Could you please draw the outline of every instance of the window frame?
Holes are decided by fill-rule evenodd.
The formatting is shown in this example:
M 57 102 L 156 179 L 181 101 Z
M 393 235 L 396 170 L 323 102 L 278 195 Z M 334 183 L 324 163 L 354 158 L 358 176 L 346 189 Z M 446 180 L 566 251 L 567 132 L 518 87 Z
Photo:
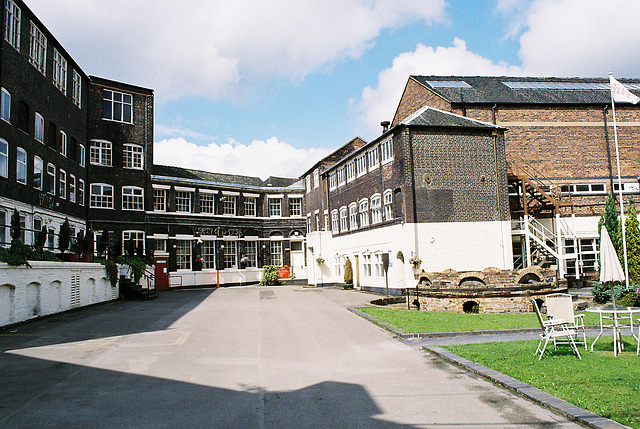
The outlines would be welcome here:
M 244 215 L 247 216 L 256 217 L 257 215 L 257 197 L 252 197 L 244 196 Z
M 216 253 L 216 240 L 203 240 L 200 247 L 201 251 L 200 253 L 203 261 L 202 265 L 202 269 L 215 269 Z
M 82 102 L 81 104 L 82 92 L 82 78 L 80 74 L 73 68 L 73 74 L 72 99 L 73 103 L 79 108 L 81 108 Z
M 389 221 L 393 220 L 393 194 L 391 190 L 386 190 L 383 195 L 383 221 Z
M 54 47 L 53 62 L 53 85 L 57 88 L 65 95 L 67 94 L 67 61 L 61 53 Z
M 302 217 L 302 198 L 296 197 L 290 197 L 288 198 L 289 204 L 289 213 L 291 217 Z
M 383 165 L 393 161 L 393 141 L 391 137 L 390 137 L 381 142 L 379 146 L 380 164 Z
M 175 192 L 175 206 L 176 212 L 181 213 L 191 213 L 192 209 L 193 191 L 177 190 Z
M 45 176 L 45 192 L 51 195 L 56 195 L 57 169 L 55 165 L 51 163 L 47 163 L 46 171 Z
M 20 51 L 21 34 L 21 10 L 13 0 L 6 0 L 5 4 L 4 17 L 5 26 L 4 27 L 4 39 L 13 47 L 18 51 Z
M 381 196 L 378 192 L 370 197 L 370 203 L 369 205 L 371 213 L 371 218 L 370 220 L 372 225 L 380 223 L 383 221 L 382 214 L 382 201 Z
M 378 166 L 380 165 L 379 160 L 380 160 L 379 153 L 379 148 L 380 147 L 376 146 L 372 148 L 367 152 L 368 162 L 369 171 L 377 170 L 376 169 L 380 167 Z
M 144 148 L 140 145 L 129 143 L 123 144 L 123 168 L 127 169 L 144 170 Z
M 113 143 L 107 140 L 101 140 L 95 139 L 90 141 L 90 164 L 98 166 L 111 167 L 113 166 Z
M 86 165 L 86 148 L 84 144 L 79 144 L 78 147 L 79 147 L 80 155 L 79 164 L 81 167 L 85 167 Z
M 69 201 L 72 203 L 76 203 L 76 176 L 73 174 L 69 174 Z
M 225 240 L 222 245 L 224 246 L 222 250 L 223 256 L 224 269 L 235 269 L 238 267 L 237 248 L 237 240 Z
M 231 195 L 224 195 L 221 197 L 222 209 L 222 216 L 236 216 L 237 212 L 237 196 Z
M 349 229 L 352 230 L 357 230 L 358 228 L 358 204 L 354 202 L 352 202 L 349 206 Z
M 122 211 L 144 211 L 144 190 L 142 187 L 134 186 L 122 186 Z M 129 194 L 124 192 L 132 192 Z
M 177 270 L 191 270 L 192 264 L 192 244 L 191 240 L 178 239 L 175 243 L 176 247 L 176 264 Z
M 133 104 L 133 95 L 128 93 L 103 88 L 103 114 L 102 119 L 105 120 L 129 124 L 133 124 L 134 119 Z M 106 97 L 110 94 L 110 98 Z M 126 98 L 130 101 L 125 101 Z
M 43 32 L 37 27 L 33 21 L 30 21 L 30 41 L 29 62 L 39 71 L 46 76 L 47 41 L 47 39 Z
M 44 131 L 45 123 L 44 118 L 39 112 L 35 112 L 34 133 L 34 138 L 39 142 L 44 144 Z
M 34 156 L 33 169 L 33 187 L 38 190 L 43 192 L 44 186 L 44 163 L 43 159 L 38 156 Z
M 90 208 L 101 209 L 114 209 L 114 186 L 110 184 L 102 183 L 90 183 Z M 101 192 L 98 194 L 94 194 L 94 187 L 99 187 Z M 104 191 L 110 190 L 110 195 Z
M 348 230 L 348 209 L 346 206 L 342 206 L 339 211 L 339 224 L 340 232 L 347 232 Z
M 284 262 L 283 253 L 283 244 L 282 240 L 271 240 L 269 245 L 271 264 L 277 267 L 283 266 Z
M 122 230 L 122 254 L 125 254 L 125 248 L 127 242 L 133 239 L 134 243 L 134 248 L 137 252 L 138 246 L 139 248 L 139 243 L 142 243 L 143 253 L 146 253 L 146 245 L 145 232 L 141 230 Z
M 367 155 L 366 153 L 356 157 L 356 177 L 360 177 L 366 174 L 367 172 Z
M 58 171 L 58 194 L 59 198 L 64 199 L 66 199 L 66 195 L 67 175 L 66 170 L 65 170 L 61 168 Z
M 28 180 L 28 174 L 27 170 L 28 166 L 28 155 L 25 149 L 21 147 L 16 147 L 16 182 L 27 186 Z M 24 162 L 21 162 L 21 153 L 24 158 Z M 23 176 L 22 181 L 21 176 Z
M 268 198 L 269 213 L 269 217 L 282 217 L 282 206 L 283 198 Z
M 166 212 L 167 206 L 167 189 L 159 189 L 153 188 L 154 202 L 154 211 L 161 212 Z
M 360 200 L 358 205 L 359 209 L 359 224 L 361 228 L 367 226 L 369 226 L 369 200 L 365 198 L 364 198 Z
M 335 209 L 331 211 L 331 229 L 332 233 L 336 234 L 339 233 L 339 224 L 338 211 L 339 210 Z
M 8 123 L 11 123 L 11 94 L 6 88 L 2 87 L 1 89 L 0 104 L 0 118 Z

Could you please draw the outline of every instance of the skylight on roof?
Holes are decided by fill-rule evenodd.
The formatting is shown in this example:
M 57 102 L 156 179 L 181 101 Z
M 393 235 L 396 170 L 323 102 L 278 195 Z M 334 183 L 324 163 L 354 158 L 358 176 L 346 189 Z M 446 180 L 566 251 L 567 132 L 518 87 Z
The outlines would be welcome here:
M 609 83 L 582 82 L 560 81 L 552 82 L 530 81 L 521 81 L 517 82 L 501 82 L 511 89 L 542 89 L 565 90 L 609 90 Z M 631 84 L 625 83 L 624 85 L 629 89 L 636 90 L 640 90 L 640 84 Z
M 427 81 L 427 82 L 431 87 L 436 88 L 472 88 L 469 84 L 464 81 Z

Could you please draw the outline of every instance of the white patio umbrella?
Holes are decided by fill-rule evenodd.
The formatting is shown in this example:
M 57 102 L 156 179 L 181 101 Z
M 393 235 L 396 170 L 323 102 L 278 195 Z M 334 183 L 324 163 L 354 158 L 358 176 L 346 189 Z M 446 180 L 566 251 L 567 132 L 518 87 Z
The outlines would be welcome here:
M 610 238 L 607 230 L 603 225 L 601 230 L 600 253 L 600 283 L 612 283 L 612 301 L 615 308 L 615 296 L 613 288 L 613 283 L 619 282 L 623 282 L 625 279 L 624 271 L 621 266 L 618 256 Z

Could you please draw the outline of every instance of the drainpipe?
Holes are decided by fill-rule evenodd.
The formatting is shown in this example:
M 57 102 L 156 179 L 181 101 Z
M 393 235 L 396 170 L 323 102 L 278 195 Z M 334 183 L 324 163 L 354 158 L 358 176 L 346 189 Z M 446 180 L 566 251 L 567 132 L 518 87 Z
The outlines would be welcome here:
M 494 163 L 496 179 L 496 192 L 498 215 L 499 225 L 501 236 L 501 242 L 503 263 L 503 267 L 507 267 L 507 263 L 505 259 L 505 249 L 506 245 L 504 235 L 501 203 L 499 183 L 500 183 L 499 176 L 499 172 L 497 163 L 498 157 L 497 151 L 498 139 L 498 135 L 497 131 L 493 132 L 494 159 Z M 495 121 L 495 115 L 494 118 Z
M 607 152 L 607 157 L 609 173 L 610 185 L 610 193 L 615 196 L 614 189 L 614 177 L 612 168 L 609 137 L 608 131 L 607 114 L 608 107 L 606 104 L 603 109 L 603 113 L 604 127 L 606 144 Z
M 414 230 L 414 254 L 417 258 L 419 255 L 418 248 L 419 250 L 418 228 L 417 209 L 416 189 L 415 168 L 414 164 L 413 143 L 411 137 L 410 130 L 406 127 L 406 132 L 409 143 L 409 153 L 411 173 L 411 184 L 412 210 Z
M 495 126 L 496 124 L 496 112 L 497 104 L 494 104 L 491 109 L 492 111 L 492 122 Z

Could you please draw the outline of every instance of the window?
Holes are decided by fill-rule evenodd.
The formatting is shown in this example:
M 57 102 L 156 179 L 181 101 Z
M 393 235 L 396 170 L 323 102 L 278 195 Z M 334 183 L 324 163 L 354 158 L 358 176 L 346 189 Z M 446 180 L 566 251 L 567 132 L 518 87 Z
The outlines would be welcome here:
M 159 252 L 166 253 L 167 249 L 167 240 L 165 239 L 156 239 L 154 240 L 155 244 L 155 249 L 154 247 L 155 252 Z
M 129 186 L 122 186 L 122 210 L 137 210 L 139 211 L 144 210 L 144 198 L 143 189 L 139 187 Z
M 112 143 L 108 141 L 102 140 L 92 140 L 90 148 L 90 163 L 93 165 L 112 166 Z
M 319 170 L 317 169 L 313 171 L 314 188 L 318 188 L 320 183 L 319 174 Z
M 11 96 L 9 92 L 4 88 L 1 89 L 0 106 L 0 118 L 10 123 L 11 103 Z
M 33 185 L 35 189 L 42 190 L 43 188 L 43 168 L 44 170 L 43 160 L 35 155 L 34 159 L 33 170 Z
M 333 190 L 337 188 L 337 177 L 335 172 L 329 174 L 329 184 L 330 190 Z
M 346 164 L 346 178 L 347 182 L 352 181 L 355 179 L 356 175 L 356 170 L 355 161 L 353 161 Z
M 35 122 L 34 135 L 35 139 L 41 142 L 42 143 L 44 143 L 44 118 L 40 114 L 36 112 L 35 115 Z
M 67 134 L 63 131 L 61 129 L 60 133 L 61 137 L 61 147 L 60 151 L 62 155 L 66 157 L 67 155 L 68 145 L 68 141 Z
M 53 66 L 53 80 L 54 86 L 58 88 L 62 93 L 66 95 L 67 91 L 67 61 L 54 47 Z
M 272 217 L 278 217 L 282 216 L 282 198 L 270 198 L 268 199 L 269 203 L 269 215 Z
M 201 254 L 203 261 L 202 269 L 215 269 L 215 241 L 210 240 L 206 240 L 201 243 Z
M 142 250 L 143 255 L 144 254 L 145 242 L 145 233 L 142 231 L 122 231 L 122 250 L 124 255 L 126 249 L 132 249 L 138 254 L 138 249 Z
M 200 213 L 209 213 L 214 214 L 214 194 L 200 192 L 199 200 L 200 206 Z
M 310 175 L 305 177 L 305 188 L 307 193 L 309 193 L 311 189 L 311 177 Z
M 249 197 L 245 196 L 244 199 L 244 215 L 247 216 L 255 216 L 257 215 L 256 208 L 256 202 L 257 198 L 255 197 Z
M 381 163 L 384 164 L 391 161 L 393 158 L 393 148 L 392 141 L 391 137 L 380 144 L 380 151 Z
M 86 152 L 85 147 L 83 144 L 80 144 L 79 147 L 79 163 L 81 167 L 84 167 L 85 165 Z
M 121 122 L 132 123 L 132 95 L 104 89 L 103 92 L 103 119 L 111 120 Z
M 348 219 L 348 211 L 346 207 L 341 207 L 339 214 L 339 222 L 340 232 L 344 232 L 348 230 L 347 217 Z
M 72 99 L 75 105 L 80 108 L 81 106 L 81 100 L 82 82 L 80 74 L 75 70 L 73 70 L 73 82 L 72 95 Z
M 0 139 L 0 176 L 4 177 L 8 177 L 8 151 L 9 147 L 7 141 L 3 139 Z
M 337 176 L 338 186 L 343 186 L 345 183 L 345 168 L 343 167 L 337 169 Z
M 230 268 L 237 268 L 237 245 L 236 241 L 225 241 L 223 245 L 224 267 L 225 269 Z
M 8 226 L 7 216 L 7 212 L 4 210 L 0 209 L 0 246 L 2 246 L 8 243 L 7 234 Z
M 328 231 L 329 223 L 329 216 L 327 212 L 325 210 L 324 217 L 324 226 L 323 230 L 326 231 Z
M 17 148 L 16 167 L 16 182 L 27 185 L 27 154 L 25 150 L 21 148 Z
M 90 184 L 90 208 L 110 209 L 114 209 L 114 201 L 113 186 L 108 184 Z
M 300 198 L 289 198 L 289 208 L 290 216 L 294 216 L 298 217 L 302 216 L 302 199 Z
M 382 222 L 381 199 L 380 194 L 376 194 L 371 197 L 371 202 L 370 206 L 371 210 L 371 223 L 374 224 Z
M 123 147 L 123 167 L 133 169 L 143 169 L 143 150 L 141 146 L 130 144 L 125 144 Z
M 637 193 L 640 191 L 640 187 L 638 182 L 633 182 L 631 183 L 622 183 L 622 192 L 626 194 L 629 193 Z M 618 194 L 620 189 L 619 183 L 614 183 L 613 188 L 615 193 Z
M 39 30 L 33 22 L 31 22 L 30 33 L 30 52 L 29 61 L 45 76 L 46 53 L 47 45 L 47 40 L 43 33 Z
M 21 18 L 21 11 L 12 0 L 7 0 L 5 4 L 5 20 L 4 37 L 15 49 L 20 50 L 20 40 Z
M 385 221 L 389 221 L 393 219 L 393 215 L 392 204 L 393 197 L 392 192 L 389 190 L 384 193 L 384 219 Z
M 384 269 L 382 257 L 382 253 L 375 253 L 374 255 L 375 259 L 374 260 L 375 272 L 375 276 L 380 277 L 384 277 Z
M 331 218 L 332 232 L 334 233 L 338 233 L 339 231 L 339 227 L 338 212 L 337 210 L 333 210 L 331 214 Z
M 248 260 L 247 267 L 258 267 L 257 259 L 257 255 L 258 241 L 247 241 L 245 244 L 245 255 Z
M 360 223 L 360 227 L 368 226 L 369 224 L 368 207 L 368 199 L 364 199 L 360 201 L 359 205 Z
M 45 179 L 45 191 L 51 195 L 55 195 L 56 189 L 56 168 L 52 163 L 47 164 L 47 169 Z
M 560 189 L 562 193 L 569 193 L 577 195 L 584 194 L 602 194 L 606 193 L 606 187 L 605 183 L 588 183 L 584 184 L 571 184 L 561 185 Z M 617 190 L 617 185 L 614 184 L 614 189 Z
M 78 203 L 82 206 L 84 206 L 85 202 L 85 183 L 83 179 L 78 179 Z
M 379 165 L 379 156 L 378 147 L 375 147 L 368 152 L 369 164 L 369 171 L 376 169 Z
M 76 201 L 76 178 L 73 174 L 69 174 L 69 201 L 73 203 L 77 202 Z
M 176 203 L 176 212 L 191 212 L 191 197 L 192 193 L 188 191 L 176 191 L 176 195 L 175 199 Z
M 58 194 L 60 198 L 65 199 L 66 199 L 66 194 L 67 176 L 66 171 L 60 168 L 59 173 L 58 190 L 59 190 Z
M 311 221 L 310 214 L 307 214 L 306 222 L 307 232 L 307 233 L 311 233 Z
M 371 256 L 371 254 L 364 254 L 363 256 L 362 254 L 363 268 L 363 275 L 366 277 L 371 277 L 372 273 Z
M 162 212 L 166 211 L 166 190 L 164 189 L 154 189 L 154 211 L 162 211 Z
M 349 216 L 350 230 L 354 230 L 358 228 L 357 217 L 358 219 L 358 207 L 356 203 L 352 203 L 349 207 Z
M 367 170 L 366 163 L 366 154 L 360 156 L 356 158 L 356 172 L 358 177 L 363 175 L 366 174 Z
M 282 242 L 283 241 L 271 241 L 270 244 L 271 264 L 277 267 L 283 266 Z
M 177 270 L 187 270 L 191 269 L 191 241 L 185 240 L 176 240 L 176 254 Z
M 334 267 L 335 275 L 339 278 L 343 276 L 342 261 L 343 257 L 336 255 L 334 257 Z
M 234 196 L 224 195 L 221 199 L 223 207 L 222 206 L 223 211 L 223 215 L 235 215 L 236 213 L 236 197 Z

